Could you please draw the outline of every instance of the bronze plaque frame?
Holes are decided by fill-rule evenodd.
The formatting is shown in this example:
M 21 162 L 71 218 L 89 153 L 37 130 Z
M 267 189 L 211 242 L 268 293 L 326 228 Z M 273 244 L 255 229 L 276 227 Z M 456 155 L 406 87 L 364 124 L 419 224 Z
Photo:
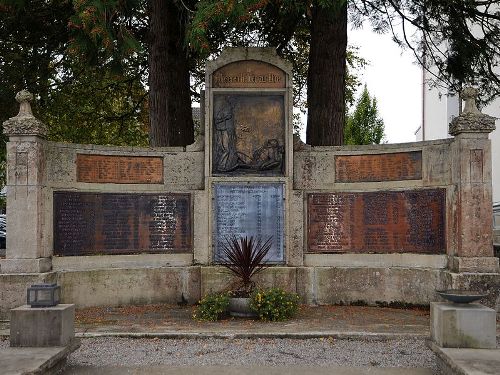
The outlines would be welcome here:
M 422 178 L 422 151 L 407 152 L 376 154 L 350 155 L 339 155 L 335 156 L 335 181 L 352 183 L 357 182 L 370 182 L 387 181 L 410 180 L 418 180 Z
M 191 195 L 176 193 L 155 194 L 129 193 L 95 193 L 59 191 L 54 193 L 54 254 L 64 256 L 73 255 L 120 254 L 143 253 L 191 253 L 193 243 Z
M 233 236 L 240 237 L 248 236 L 259 237 L 264 241 L 272 237 L 273 244 L 265 260 L 271 263 L 284 263 L 284 239 L 284 201 L 285 187 L 283 183 L 229 183 L 221 182 L 213 184 L 213 247 L 214 251 L 213 258 L 216 263 L 222 262 L 223 258 L 221 251 L 223 241 Z
M 310 193 L 307 198 L 307 252 L 312 253 L 405 253 L 444 254 L 446 247 L 446 189 L 424 189 L 420 190 L 364 192 Z
M 212 175 L 219 176 L 283 176 L 285 172 L 286 122 L 286 116 L 285 93 L 275 92 L 264 93 L 244 92 L 216 92 L 213 96 L 212 139 Z
M 97 183 L 142 184 L 163 184 L 163 157 L 107 155 L 87 154 L 77 154 L 76 164 L 77 166 L 77 182 Z

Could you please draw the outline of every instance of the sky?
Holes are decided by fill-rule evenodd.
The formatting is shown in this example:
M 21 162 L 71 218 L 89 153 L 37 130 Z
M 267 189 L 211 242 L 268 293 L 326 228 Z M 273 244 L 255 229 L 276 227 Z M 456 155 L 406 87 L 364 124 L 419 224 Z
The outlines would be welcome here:
M 348 30 L 348 43 L 359 47 L 359 55 L 369 61 L 369 65 L 363 71 L 361 81 L 366 84 L 371 95 L 376 97 L 380 113 L 385 125 L 386 139 L 388 143 L 412 142 L 416 140 L 415 133 L 422 121 L 422 70 L 415 62 L 415 58 L 412 52 L 407 50 L 403 51 L 397 44 L 393 42 L 389 34 L 380 35 L 373 32 L 368 28 L 355 30 Z
M 414 142 L 416 138 L 415 133 L 422 123 L 422 69 L 415 63 L 416 59 L 411 51 L 401 49 L 392 39 L 392 34 L 375 34 L 368 26 L 363 29 L 348 30 L 348 44 L 359 47 L 358 54 L 370 63 L 361 72 L 361 83 L 366 84 L 370 95 L 376 97 L 379 111 L 385 126 L 385 142 L 390 143 Z M 301 139 L 305 142 L 305 126 L 301 133 Z M 362 86 L 357 93 L 361 94 Z M 306 123 L 305 115 L 302 123 Z

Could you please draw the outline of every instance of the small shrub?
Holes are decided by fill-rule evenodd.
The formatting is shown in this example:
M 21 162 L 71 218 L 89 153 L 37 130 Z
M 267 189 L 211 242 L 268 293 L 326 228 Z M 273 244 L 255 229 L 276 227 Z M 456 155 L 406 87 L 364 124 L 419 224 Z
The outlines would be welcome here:
M 229 296 L 225 293 L 221 293 L 217 294 L 211 294 L 206 296 L 199 301 L 196 309 L 193 315 L 193 319 L 201 321 L 215 321 L 220 319 L 227 311 L 229 304 Z
M 279 288 L 271 288 L 264 290 L 258 290 L 253 293 L 250 306 L 258 315 L 261 320 L 270 321 L 282 321 L 290 319 L 297 313 L 299 297 L 296 293 L 289 293 Z

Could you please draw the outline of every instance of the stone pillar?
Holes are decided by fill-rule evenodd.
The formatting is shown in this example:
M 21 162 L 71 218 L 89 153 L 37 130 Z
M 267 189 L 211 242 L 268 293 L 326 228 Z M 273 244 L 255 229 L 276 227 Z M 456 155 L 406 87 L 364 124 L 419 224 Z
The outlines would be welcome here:
M 455 137 L 452 149 L 452 177 L 455 188 L 455 198 L 453 204 L 454 233 L 451 237 L 453 242 L 450 246 L 450 269 L 455 272 L 472 272 L 483 273 L 498 272 L 499 267 L 498 258 L 494 258 L 492 243 L 492 212 L 491 143 L 487 135 L 495 129 L 495 118 L 481 113 L 476 106 L 477 90 L 473 88 L 466 88 L 462 93 L 462 97 L 465 101 L 465 107 L 462 114 L 452 121 L 449 126 L 449 134 Z
M 46 126 L 33 116 L 30 103 L 33 99 L 33 95 L 27 91 L 23 90 L 16 95 L 16 99 L 20 104 L 19 114 L 3 123 L 3 131 L 9 138 L 7 146 L 7 238 L 6 259 L 1 261 L 0 268 L 1 273 L 36 273 L 51 271 L 51 255 L 44 231 L 44 210 L 45 160 L 44 149 L 47 132 Z

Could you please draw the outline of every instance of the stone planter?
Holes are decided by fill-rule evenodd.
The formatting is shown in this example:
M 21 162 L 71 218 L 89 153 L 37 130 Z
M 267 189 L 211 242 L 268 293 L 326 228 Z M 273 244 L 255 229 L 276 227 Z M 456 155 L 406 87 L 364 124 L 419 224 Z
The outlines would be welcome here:
M 243 317 L 250 318 L 257 317 L 256 313 L 250 309 L 250 298 L 241 298 L 231 297 L 229 303 L 229 311 L 231 316 L 236 317 Z

